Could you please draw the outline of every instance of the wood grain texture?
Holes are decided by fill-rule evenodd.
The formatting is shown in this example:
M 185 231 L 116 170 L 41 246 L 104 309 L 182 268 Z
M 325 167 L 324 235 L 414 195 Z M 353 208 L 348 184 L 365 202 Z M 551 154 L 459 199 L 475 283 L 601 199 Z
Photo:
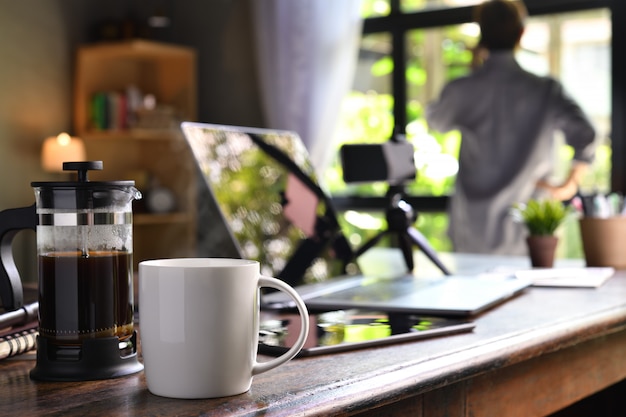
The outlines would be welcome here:
M 296 359 L 277 369 L 255 377 L 250 392 L 234 397 L 203 400 L 175 400 L 154 396 L 147 391 L 143 373 L 112 380 L 67 383 L 35 382 L 27 374 L 34 365 L 33 360 L 17 359 L 0 362 L 0 415 L 127 416 L 259 416 L 345 416 L 362 414 L 368 416 L 528 416 L 549 414 L 626 378 L 626 272 L 620 272 L 599 289 L 569 289 L 531 288 L 518 297 L 477 317 L 475 330 L 471 333 L 310 358 Z

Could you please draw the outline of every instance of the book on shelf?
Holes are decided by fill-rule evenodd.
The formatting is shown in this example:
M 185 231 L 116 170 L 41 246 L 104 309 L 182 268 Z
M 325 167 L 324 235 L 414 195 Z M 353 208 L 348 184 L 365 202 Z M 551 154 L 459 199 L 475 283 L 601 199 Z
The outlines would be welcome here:
M 89 128 L 98 131 L 121 131 L 135 128 L 142 129 L 171 129 L 177 126 L 178 116 L 177 111 L 173 106 L 162 103 L 158 103 L 154 95 L 150 94 L 143 95 L 137 88 L 128 87 L 125 91 L 98 91 L 91 96 L 89 104 Z
M 98 130 L 120 130 L 127 129 L 131 118 L 130 111 L 135 111 L 135 109 L 128 109 L 127 96 L 123 93 L 115 91 L 109 91 L 107 92 L 97 92 L 92 97 L 90 105 L 91 113 L 91 124 L 93 129 Z

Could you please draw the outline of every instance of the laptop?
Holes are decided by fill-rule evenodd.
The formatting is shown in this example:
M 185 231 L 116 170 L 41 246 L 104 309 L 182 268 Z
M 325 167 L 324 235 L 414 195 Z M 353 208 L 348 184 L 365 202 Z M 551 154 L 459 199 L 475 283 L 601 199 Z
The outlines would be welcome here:
M 263 274 L 277 277 L 294 286 L 311 311 L 355 308 L 379 311 L 452 316 L 472 316 L 503 302 L 522 292 L 531 282 L 513 275 L 491 274 L 465 276 L 436 274 L 426 277 L 405 273 L 393 277 L 368 275 L 355 268 L 354 253 L 343 233 L 331 200 L 316 175 L 307 151 L 298 135 L 289 131 L 189 122 L 183 122 L 181 127 L 203 178 L 220 211 L 234 244 L 242 258 L 259 260 Z M 281 292 L 263 294 L 261 303 L 264 308 L 280 309 L 293 307 L 291 300 Z

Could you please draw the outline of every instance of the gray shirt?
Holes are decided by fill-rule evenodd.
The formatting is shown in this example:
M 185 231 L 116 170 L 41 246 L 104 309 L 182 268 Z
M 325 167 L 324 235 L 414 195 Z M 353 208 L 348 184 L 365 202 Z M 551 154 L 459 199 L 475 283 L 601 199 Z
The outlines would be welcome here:
M 523 70 L 515 60 L 513 51 L 492 52 L 484 65 L 469 75 L 454 80 L 444 87 L 439 100 L 428 105 L 426 116 L 430 128 L 443 132 L 458 128 L 462 136 L 459 158 L 459 169 L 455 192 L 452 196 L 449 209 L 450 223 L 449 234 L 455 250 L 461 252 L 507 254 L 526 254 L 524 225 L 513 222 L 509 213 L 512 204 L 526 201 L 535 196 L 535 183 L 551 174 L 553 162 L 554 134 L 556 130 L 563 132 L 567 144 L 573 147 L 575 160 L 591 162 L 595 151 L 595 130 L 580 107 L 567 95 L 559 82 L 549 77 L 541 77 Z

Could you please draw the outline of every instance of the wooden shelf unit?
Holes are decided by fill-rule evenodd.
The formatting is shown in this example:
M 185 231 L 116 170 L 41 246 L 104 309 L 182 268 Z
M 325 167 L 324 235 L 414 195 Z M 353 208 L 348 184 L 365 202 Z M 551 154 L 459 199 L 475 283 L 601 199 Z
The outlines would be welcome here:
M 90 173 L 90 180 L 135 180 L 144 197 L 150 192 L 150 186 L 156 184 L 171 191 L 175 195 L 176 207 L 171 213 L 152 213 L 145 209 L 145 200 L 135 203 L 134 220 L 134 254 L 135 268 L 139 261 L 147 259 L 194 256 L 196 247 L 197 210 L 196 171 L 192 156 L 180 129 L 180 121 L 196 119 L 197 88 L 196 73 L 196 53 L 192 48 L 141 40 L 119 42 L 81 46 L 77 52 L 74 92 L 74 133 L 85 141 L 88 159 L 93 160 L 103 160 L 104 171 Z M 157 104 L 166 106 L 174 111 L 175 119 L 165 121 L 166 127 L 145 128 L 97 129 L 92 116 L 92 103 L 95 94 L 116 92 L 122 95 L 131 84 L 144 95 L 153 95 Z

